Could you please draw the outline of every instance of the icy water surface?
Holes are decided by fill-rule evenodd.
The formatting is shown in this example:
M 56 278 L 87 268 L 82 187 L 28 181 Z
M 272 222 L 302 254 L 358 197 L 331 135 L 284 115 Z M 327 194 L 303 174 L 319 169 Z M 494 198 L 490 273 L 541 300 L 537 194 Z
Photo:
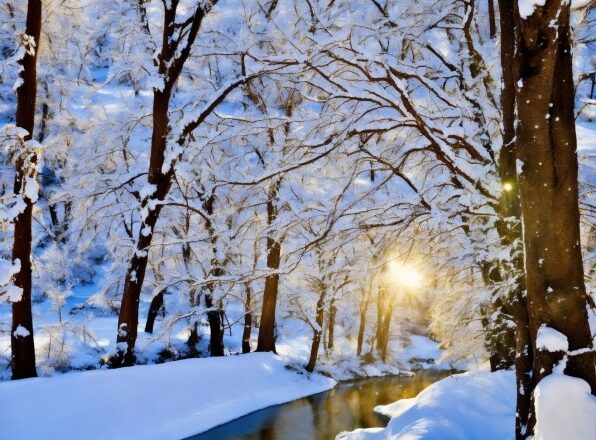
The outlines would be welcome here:
M 385 421 L 372 411 L 375 406 L 390 403 L 400 399 L 414 397 L 427 386 L 450 374 L 443 371 L 425 370 L 412 377 L 397 376 L 366 379 L 341 383 L 335 388 L 329 391 L 258 411 L 190 438 L 187 440 L 333 440 L 338 433 L 358 428 L 379 427 L 385 426 Z

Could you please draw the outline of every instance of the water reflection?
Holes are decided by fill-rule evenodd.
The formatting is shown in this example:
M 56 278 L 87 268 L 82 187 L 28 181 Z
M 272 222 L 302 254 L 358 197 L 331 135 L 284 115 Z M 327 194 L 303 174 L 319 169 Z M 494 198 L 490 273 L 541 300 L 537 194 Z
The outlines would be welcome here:
M 332 390 L 285 404 L 258 411 L 194 437 L 188 440 L 332 440 L 339 432 L 358 428 L 377 427 L 384 426 L 384 421 L 373 413 L 374 406 L 390 403 L 399 399 L 413 397 L 430 384 L 448 375 L 448 372 L 430 371 L 423 371 L 412 377 L 389 377 L 360 380 L 341 384 Z

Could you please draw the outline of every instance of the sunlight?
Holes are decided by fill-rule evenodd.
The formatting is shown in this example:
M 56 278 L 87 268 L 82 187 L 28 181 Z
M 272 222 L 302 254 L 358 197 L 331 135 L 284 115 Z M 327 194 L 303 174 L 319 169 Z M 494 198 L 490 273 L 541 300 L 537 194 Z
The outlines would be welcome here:
M 511 183 L 507 182 L 506 181 L 503 185 L 503 189 L 508 192 L 512 190 L 513 189 L 513 185 Z
M 423 282 L 423 278 L 419 270 L 414 265 L 405 264 L 395 261 L 391 261 L 388 265 L 388 276 L 390 277 L 391 281 L 398 285 L 409 288 L 416 288 L 421 286 Z

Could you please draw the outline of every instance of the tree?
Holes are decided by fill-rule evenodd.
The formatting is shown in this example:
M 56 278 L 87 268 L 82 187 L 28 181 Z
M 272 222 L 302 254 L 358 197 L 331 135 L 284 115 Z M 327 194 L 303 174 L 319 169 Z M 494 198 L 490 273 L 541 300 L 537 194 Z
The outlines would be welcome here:
M 249 78 L 243 77 L 230 83 L 217 92 L 204 108 L 193 114 L 177 133 L 173 142 L 169 138 L 173 135 L 170 123 L 169 107 L 175 86 L 189 57 L 204 19 L 210 12 L 217 2 L 216 0 L 205 5 L 198 4 L 184 21 L 179 22 L 179 0 L 164 3 L 161 50 L 155 61 L 157 72 L 153 82 L 153 96 L 151 150 L 150 160 L 146 186 L 140 192 L 141 223 L 137 233 L 135 251 L 128 265 L 118 323 L 118 331 L 117 342 L 126 344 L 126 350 L 119 350 L 110 362 L 113 367 L 131 365 L 134 361 L 134 348 L 137 336 L 138 312 L 141 291 L 147 266 L 149 249 L 163 202 L 170 190 L 175 172 L 175 165 L 186 145 L 190 142 L 194 132 L 228 94 Z
M 22 41 L 25 51 L 21 61 L 22 69 L 20 85 L 17 90 L 16 126 L 25 130 L 26 134 L 22 137 L 21 148 L 15 164 L 16 170 L 14 193 L 22 198 L 23 208 L 14 220 L 14 241 L 12 253 L 13 262 L 18 263 L 19 269 L 13 276 L 14 286 L 21 291 L 20 299 L 12 302 L 11 352 L 12 356 L 13 380 L 36 376 L 35 357 L 31 303 L 32 288 L 31 267 L 32 223 L 33 206 L 38 196 L 38 186 L 36 179 L 38 158 L 35 145 L 32 141 L 35 119 L 37 91 L 37 62 L 42 22 L 42 0 L 28 0 L 25 32 L 22 36 Z
M 586 380 L 596 396 L 596 356 L 592 348 L 592 338 L 588 321 L 587 308 L 589 302 L 584 283 L 583 263 L 580 244 L 580 215 L 578 205 L 578 167 L 574 109 L 574 91 L 572 71 L 572 51 L 569 25 L 570 3 L 559 0 L 548 0 L 541 6 L 515 4 L 509 29 L 515 28 L 516 53 L 519 58 L 519 70 L 515 98 L 519 122 L 516 128 L 516 140 L 522 215 L 524 230 L 523 234 L 529 332 L 534 356 L 531 389 L 552 372 L 564 355 L 568 358 L 564 373 Z M 554 353 L 537 346 L 538 332 L 543 325 L 552 328 L 563 334 L 569 342 L 569 353 Z M 532 434 L 534 418 L 531 414 L 526 431 L 521 437 L 526 438 Z M 503 61 L 515 65 L 515 60 L 511 55 Z

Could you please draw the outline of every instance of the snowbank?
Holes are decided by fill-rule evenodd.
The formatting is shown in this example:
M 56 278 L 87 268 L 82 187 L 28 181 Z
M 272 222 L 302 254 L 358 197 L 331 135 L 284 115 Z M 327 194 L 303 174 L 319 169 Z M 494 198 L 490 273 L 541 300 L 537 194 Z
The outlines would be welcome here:
M 563 439 L 584 440 L 596 440 L 596 398 L 591 394 L 589 384 L 581 379 L 564 375 L 559 373 L 553 373 L 540 381 L 534 393 L 536 408 L 537 423 L 535 433 L 535 440 L 559 440 Z
M 392 404 L 376 407 L 374 411 L 391 419 L 386 428 L 359 429 L 352 432 L 340 434 L 336 439 L 353 440 L 505 440 L 514 439 L 515 409 L 515 377 L 512 371 L 502 371 L 494 373 L 482 372 L 467 373 L 451 376 L 431 385 L 414 398 L 401 400 Z
M 301 374 L 288 369 L 281 358 L 268 353 L 254 353 L 245 355 L 216 358 L 192 359 L 157 365 L 138 366 L 116 370 L 76 373 L 48 378 L 28 379 L 0 384 L 0 439 L 59 439 L 63 440 L 78 439 L 181 439 L 206 430 L 257 410 L 327 390 L 336 385 L 333 380 L 322 376 Z

